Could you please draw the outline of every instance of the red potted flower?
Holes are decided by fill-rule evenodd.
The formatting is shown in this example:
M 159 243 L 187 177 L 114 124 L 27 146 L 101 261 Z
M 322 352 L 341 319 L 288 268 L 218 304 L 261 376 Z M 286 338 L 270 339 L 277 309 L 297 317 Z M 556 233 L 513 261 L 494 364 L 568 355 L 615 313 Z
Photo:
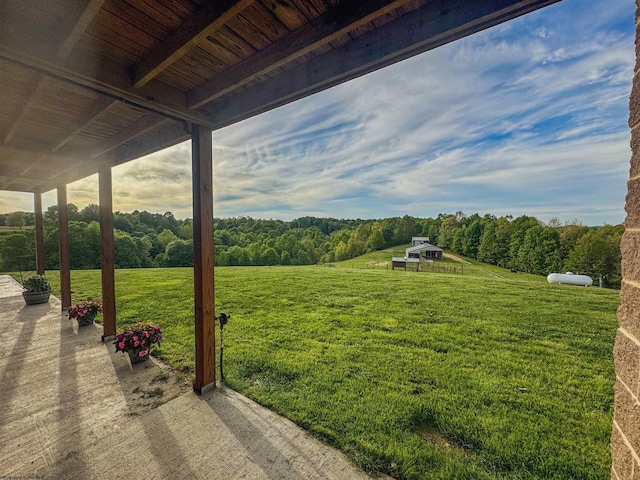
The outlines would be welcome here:
M 69 308 L 67 314 L 70 319 L 77 319 L 79 326 L 84 326 L 92 324 L 97 314 L 102 311 L 102 303 L 99 301 L 88 300 L 79 303 L 76 305 Z
M 126 326 L 116 337 L 114 344 L 116 347 L 116 352 L 120 351 L 125 352 L 129 355 L 132 363 L 140 363 L 147 360 L 153 345 L 158 344 L 162 341 L 161 328 L 157 326 L 143 322 L 139 322 L 134 324 Z

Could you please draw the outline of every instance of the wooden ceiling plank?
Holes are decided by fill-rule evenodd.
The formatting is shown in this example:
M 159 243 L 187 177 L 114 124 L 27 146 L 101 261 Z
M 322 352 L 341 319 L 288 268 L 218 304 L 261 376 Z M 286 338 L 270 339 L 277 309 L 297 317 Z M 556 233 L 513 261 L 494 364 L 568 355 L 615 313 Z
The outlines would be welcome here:
M 178 60 L 215 30 L 223 26 L 229 19 L 234 17 L 247 7 L 252 4 L 254 0 L 217 0 L 219 1 L 208 2 L 206 6 L 188 19 L 166 39 L 159 44 L 143 61 L 134 68 L 133 79 L 133 87 L 140 88 L 169 66 Z
M 250 87 L 235 95 L 220 99 L 207 106 L 211 109 L 215 130 L 331 87 L 383 67 L 458 39 L 545 6 L 555 3 L 560 0 L 525 0 L 517 2 L 510 0 L 493 0 L 473 3 L 463 0 L 436 0 L 375 30 L 361 36 L 342 48 L 329 51 L 268 80 Z
M 51 46 L 44 42 L 36 40 L 0 29 L 0 58 L 79 86 L 85 87 L 97 92 L 161 114 L 206 126 L 212 125 L 209 116 L 186 108 L 186 94 L 176 88 L 155 80 L 137 90 L 131 87 L 129 72 L 125 66 L 105 57 L 101 57 L 98 61 L 92 52 L 77 48 L 65 63 L 56 60 Z
M 262 32 L 241 14 L 227 22 L 227 27 L 233 32 L 241 38 L 255 50 L 257 51 L 261 50 L 272 43 L 271 39 Z
M 51 150 L 52 152 L 56 152 L 93 121 L 116 103 L 118 102 L 111 98 L 103 97 L 99 97 L 76 119 L 72 122 L 64 132 L 55 141 Z
M 90 161 L 80 160 L 60 171 L 53 177 L 46 181 L 35 184 L 30 191 L 36 191 L 45 192 L 55 188 L 59 184 L 68 184 L 96 173 L 100 165 L 108 164 L 113 167 L 131 160 L 177 144 L 190 138 L 191 136 L 180 123 L 172 122 L 166 127 L 156 130 L 134 140 Z
M 295 5 L 290 3 L 276 0 L 261 0 L 261 2 L 265 8 L 270 10 L 271 14 L 290 31 L 292 31 L 300 27 L 308 21 L 306 17 L 301 13 Z
M 305 0 L 290 0 L 309 20 L 314 18 L 326 11 L 326 7 L 322 4 L 318 5 L 317 2 L 313 2 Z
M 91 22 L 101 7 L 105 0 L 90 0 L 80 14 L 78 19 L 70 32 L 55 53 L 58 58 L 63 59 L 67 56 Z M 33 89 L 25 95 L 26 101 L 22 109 L 16 118 L 12 123 L 12 126 L 5 136 L 4 143 L 9 143 L 17 131 L 22 121 L 33 107 L 35 98 L 46 86 L 48 81 L 46 76 L 42 76 Z
M 276 41 L 287 35 L 289 31 L 284 24 L 283 24 L 260 2 L 254 3 L 241 14 L 267 37 L 271 42 Z
M 31 187 L 31 191 L 43 193 L 53 189 L 60 185 L 65 185 L 97 173 L 101 163 L 96 161 L 83 160 L 71 164 L 67 167 L 61 170 L 58 170 L 55 174 L 45 181 L 37 182 Z
M 61 58 L 66 58 L 82 36 L 95 17 L 95 16 L 102 7 L 105 0 L 89 0 L 86 5 L 68 36 L 57 51 L 57 55 Z
M 183 125 L 173 122 L 163 128 L 155 130 L 144 136 L 139 137 L 133 141 L 119 147 L 108 154 L 102 161 L 108 161 L 110 165 L 115 166 L 126 162 L 175 145 L 191 138 L 191 134 L 185 130 Z
M 30 170 L 44 160 L 47 157 L 41 156 L 37 156 L 36 158 L 25 167 L 18 173 L 19 176 L 23 176 L 27 174 Z
M 35 100 L 39 93 L 41 93 L 46 87 L 48 81 L 47 77 L 41 76 L 33 86 L 23 97 L 27 99 L 16 117 L 12 122 L 10 128 L 5 135 L 3 143 L 9 143 L 13 139 L 19 128 L 22 122 L 31 110 L 35 104 Z
M 214 100 L 223 96 L 237 88 L 250 82 L 261 76 L 305 55 L 343 35 L 348 31 L 370 22 L 376 16 L 396 8 L 411 0 L 377 0 L 363 3 L 359 0 L 348 0 L 335 9 L 326 13 L 296 30 L 286 37 L 270 45 L 255 55 L 233 66 L 225 72 L 200 86 L 188 93 L 187 98 L 187 107 L 192 108 L 198 108 Z
M 94 148 L 92 150 L 90 156 L 92 159 L 102 155 L 122 145 L 151 130 L 166 120 L 164 117 L 155 114 L 151 114 L 138 121 L 132 126 L 126 128 L 117 134 L 109 138 Z

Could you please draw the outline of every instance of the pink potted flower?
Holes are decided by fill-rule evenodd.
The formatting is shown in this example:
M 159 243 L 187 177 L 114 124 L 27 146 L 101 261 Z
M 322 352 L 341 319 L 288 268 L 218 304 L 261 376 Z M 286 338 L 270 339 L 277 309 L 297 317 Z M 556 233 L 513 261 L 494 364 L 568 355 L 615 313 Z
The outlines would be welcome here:
M 102 303 L 99 301 L 88 300 L 79 303 L 76 305 L 69 308 L 67 314 L 70 319 L 77 319 L 79 326 L 84 326 L 92 324 L 97 314 L 102 311 Z
M 132 363 L 140 363 L 148 359 L 151 347 L 156 344 L 160 344 L 162 340 L 161 327 L 141 322 L 126 326 L 116 337 L 114 344 L 116 348 L 116 352 L 121 351 L 128 354 Z

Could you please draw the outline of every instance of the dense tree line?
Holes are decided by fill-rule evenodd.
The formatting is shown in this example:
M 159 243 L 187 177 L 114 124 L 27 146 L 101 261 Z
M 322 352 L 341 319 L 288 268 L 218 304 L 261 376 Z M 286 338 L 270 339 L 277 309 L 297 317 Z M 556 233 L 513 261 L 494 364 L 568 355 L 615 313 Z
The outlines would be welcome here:
M 578 222 L 561 224 L 555 219 L 546 224 L 531 216 L 504 217 L 457 214 L 441 214 L 434 218 L 395 217 L 377 220 L 348 220 L 329 218 L 302 217 L 289 222 L 280 220 L 263 220 L 246 217 L 215 219 L 214 252 L 216 265 L 303 265 L 340 261 L 356 257 L 368 252 L 409 243 L 412 236 L 428 236 L 432 243 L 452 252 L 517 271 L 541 274 L 568 270 L 591 275 L 597 280 L 601 275 L 606 286 L 620 286 L 620 240 L 623 230 L 622 226 L 587 227 Z M 116 263 L 119 268 L 174 266 L 191 266 L 193 245 L 191 219 L 176 219 L 171 212 L 163 214 L 136 211 L 114 214 Z M 71 203 L 68 207 L 71 248 L 71 265 L 73 269 L 100 268 L 100 244 L 99 213 L 97 205 L 89 205 L 81 210 Z M 0 236 L 0 270 L 33 269 L 35 259 L 33 232 L 33 213 L 15 212 L 0 216 L 0 224 L 22 229 Z M 58 269 L 57 207 L 53 206 L 44 214 L 46 269 Z
M 561 224 L 554 218 L 546 225 L 534 217 L 521 216 L 514 219 L 510 216 L 497 218 L 491 215 L 480 217 L 477 213 L 468 217 L 460 212 L 453 215 L 441 215 L 437 218 L 440 224 L 435 241 L 441 248 L 488 263 L 519 271 L 543 275 L 553 272 L 571 271 L 592 276 L 597 283 L 601 276 L 604 286 L 619 287 L 621 281 L 620 256 L 620 242 L 624 229 L 622 225 L 613 226 L 587 227 L 577 221 Z

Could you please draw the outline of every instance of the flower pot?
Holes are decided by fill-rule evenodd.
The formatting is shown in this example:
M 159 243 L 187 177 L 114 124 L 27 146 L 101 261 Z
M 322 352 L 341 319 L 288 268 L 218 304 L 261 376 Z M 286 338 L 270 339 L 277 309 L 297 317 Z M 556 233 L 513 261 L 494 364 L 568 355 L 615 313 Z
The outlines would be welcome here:
M 30 305 L 46 303 L 48 302 L 51 293 L 50 289 L 49 291 L 35 292 L 27 292 L 29 291 L 22 292 L 23 297 L 25 301 L 26 305 Z
M 96 313 L 88 312 L 85 316 L 77 318 L 78 324 L 80 326 L 85 326 L 93 324 L 95 319 Z
M 145 362 L 149 358 L 149 354 L 145 355 L 146 356 L 141 357 L 137 354 L 129 351 L 127 351 L 129 357 L 132 364 L 135 363 L 140 363 Z

